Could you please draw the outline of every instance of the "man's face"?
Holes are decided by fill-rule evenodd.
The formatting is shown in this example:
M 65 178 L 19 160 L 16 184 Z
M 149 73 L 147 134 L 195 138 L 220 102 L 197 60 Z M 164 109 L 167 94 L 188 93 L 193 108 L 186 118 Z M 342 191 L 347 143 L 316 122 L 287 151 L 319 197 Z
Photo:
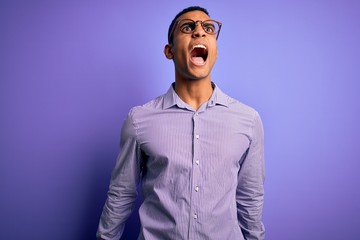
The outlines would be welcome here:
M 174 62 L 176 74 L 178 78 L 197 80 L 208 78 L 210 78 L 210 73 L 217 57 L 217 46 L 216 35 L 207 34 L 202 27 L 200 22 L 198 22 L 194 32 L 189 34 L 180 31 L 179 24 L 175 26 L 173 33 L 173 42 L 169 47 L 171 48 L 172 58 Z M 209 20 L 209 16 L 201 11 L 191 11 L 180 16 L 177 20 L 188 19 L 196 21 L 201 20 L 199 21 Z

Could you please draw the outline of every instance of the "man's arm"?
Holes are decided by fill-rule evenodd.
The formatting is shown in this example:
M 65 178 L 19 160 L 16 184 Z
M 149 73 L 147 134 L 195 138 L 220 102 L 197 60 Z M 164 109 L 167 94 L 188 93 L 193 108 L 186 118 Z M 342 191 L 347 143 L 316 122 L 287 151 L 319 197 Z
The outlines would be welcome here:
M 260 117 L 257 112 L 254 118 L 254 122 L 251 134 L 250 135 L 251 140 L 250 145 L 246 153 L 241 160 L 241 168 L 238 175 L 238 185 L 236 198 L 237 202 L 237 209 L 239 225 L 246 240 L 264 240 L 265 230 L 262 221 L 262 212 L 264 200 L 264 180 L 265 176 L 264 163 L 264 141 L 263 126 Z
M 137 195 L 136 189 L 140 178 L 140 149 L 137 143 L 136 136 L 136 131 L 133 124 L 131 112 L 130 113 L 123 125 L 121 132 L 120 149 L 120 153 L 117 159 L 116 164 L 113 170 L 106 202 L 103 209 L 96 235 L 98 239 L 119 239 L 123 232 L 126 221 L 131 214 Z

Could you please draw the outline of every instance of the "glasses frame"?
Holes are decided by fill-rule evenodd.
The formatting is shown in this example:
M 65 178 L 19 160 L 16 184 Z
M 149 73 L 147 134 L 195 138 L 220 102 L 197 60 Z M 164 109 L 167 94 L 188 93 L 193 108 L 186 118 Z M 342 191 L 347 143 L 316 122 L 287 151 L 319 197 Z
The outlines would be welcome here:
M 176 28 L 177 27 L 178 27 L 179 22 L 186 20 L 187 20 L 191 21 L 195 23 L 195 27 L 192 31 L 188 33 L 189 32 L 183 32 L 180 28 L 179 30 L 183 33 L 187 34 L 191 34 L 194 33 L 198 24 L 199 21 L 200 23 L 200 24 L 203 29 L 207 34 L 212 35 L 216 35 L 216 39 L 217 41 L 222 25 L 222 23 L 218 21 L 210 19 L 202 21 L 200 20 L 195 21 L 191 19 L 181 19 L 176 21 L 168 37 L 169 44 L 170 43 L 171 43 L 173 39 L 173 35 Z M 211 33 L 207 33 L 206 28 L 205 30 L 204 22 L 209 22 L 209 21 L 217 23 L 219 28 L 218 31 L 212 34 Z

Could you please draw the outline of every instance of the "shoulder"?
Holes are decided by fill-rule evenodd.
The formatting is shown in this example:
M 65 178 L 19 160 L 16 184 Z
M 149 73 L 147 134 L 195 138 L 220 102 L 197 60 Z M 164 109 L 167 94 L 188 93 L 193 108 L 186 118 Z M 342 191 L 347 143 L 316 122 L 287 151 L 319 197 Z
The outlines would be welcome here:
M 257 132 L 259 133 L 263 132 L 263 126 L 261 118 L 259 112 L 254 108 L 224 93 L 221 94 L 223 94 L 222 98 L 225 100 L 229 113 L 231 113 L 231 116 L 236 116 L 235 119 L 240 122 L 243 126 L 247 126 L 248 132 L 250 136 L 255 135 L 253 134 Z
M 251 119 L 255 120 L 255 118 L 259 117 L 259 115 L 258 111 L 254 108 L 236 99 L 225 94 L 226 97 L 228 102 L 228 106 L 230 110 L 243 116 L 245 116 Z
M 163 94 L 141 105 L 139 105 L 135 106 L 130 109 L 128 114 L 128 118 L 130 118 L 134 121 L 138 118 L 142 116 L 153 112 L 156 111 L 162 110 L 163 108 L 164 97 L 165 95 Z
M 136 134 L 138 130 L 139 123 L 147 119 L 146 118 L 146 117 L 151 115 L 158 109 L 162 109 L 162 103 L 163 95 L 158 97 L 157 97 L 141 105 L 139 105 L 132 107 L 129 111 L 127 116 L 124 121 L 122 128 L 122 135 L 128 137 Z
M 229 97 L 229 109 L 234 112 L 240 121 L 247 126 L 249 137 L 252 141 L 262 141 L 264 133 L 263 125 L 260 114 L 259 113 L 256 109 L 252 107 L 233 98 Z
M 218 104 L 226 106 L 230 112 L 235 113 L 240 116 L 248 117 L 249 118 L 253 118 L 257 113 L 257 111 L 252 107 L 242 102 L 235 98 L 230 96 L 224 92 L 217 86 L 216 87 L 216 99 Z

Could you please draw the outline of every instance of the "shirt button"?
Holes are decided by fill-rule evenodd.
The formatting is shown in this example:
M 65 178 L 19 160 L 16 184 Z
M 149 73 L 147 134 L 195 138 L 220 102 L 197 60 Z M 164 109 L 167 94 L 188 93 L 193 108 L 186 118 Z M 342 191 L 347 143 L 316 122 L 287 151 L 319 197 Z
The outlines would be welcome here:
M 196 219 L 198 218 L 198 215 L 195 213 L 194 212 L 193 218 Z
M 199 191 L 199 187 L 197 185 L 195 188 L 196 193 L 197 192 Z
M 196 116 L 200 115 L 198 114 L 200 113 L 196 112 Z
M 195 162 L 198 166 L 199 164 L 199 160 L 196 160 Z
M 196 136 L 196 139 L 200 139 L 198 138 L 200 137 L 198 133 Z

